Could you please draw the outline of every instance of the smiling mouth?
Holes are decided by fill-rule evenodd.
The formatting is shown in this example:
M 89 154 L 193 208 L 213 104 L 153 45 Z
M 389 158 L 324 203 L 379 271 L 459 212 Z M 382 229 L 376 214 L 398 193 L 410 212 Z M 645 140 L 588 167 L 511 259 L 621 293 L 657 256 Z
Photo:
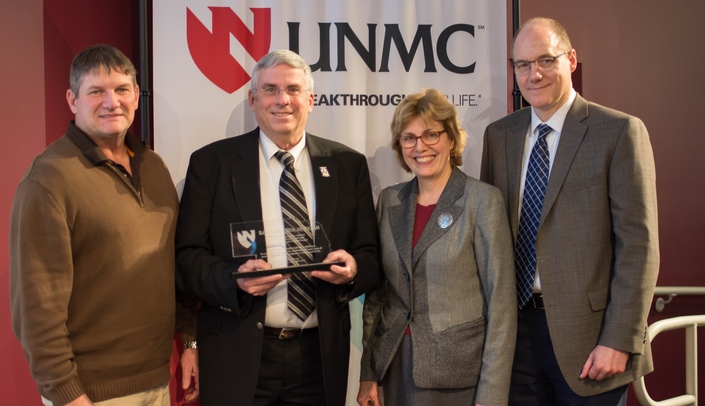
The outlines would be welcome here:
M 434 157 L 436 156 L 426 156 L 422 157 L 419 157 L 415 158 L 416 161 L 420 163 L 426 163 L 431 161 L 436 158 Z
M 533 91 L 540 90 L 547 88 L 549 85 L 547 84 L 542 86 L 537 87 L 533 87 L 528 89 L 529 91 Z

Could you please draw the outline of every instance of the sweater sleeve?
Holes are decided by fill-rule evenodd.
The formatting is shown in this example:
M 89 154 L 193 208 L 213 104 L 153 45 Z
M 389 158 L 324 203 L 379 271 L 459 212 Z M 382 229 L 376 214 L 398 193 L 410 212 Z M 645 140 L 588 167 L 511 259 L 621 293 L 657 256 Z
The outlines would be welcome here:
M 32 376 L 41 393 L 58 405 L 62 405 L 76 399 L 85 392 L 79 378 L 67 327 L 68 309 L 71 298 L 74 274 L 71 247 L 71 229 L 64 210 L 43 186 L 26 178 L 18 187 L 12 206 L 10 230 L 10 297 L 14 332 L 21 343 L 28 360 Z

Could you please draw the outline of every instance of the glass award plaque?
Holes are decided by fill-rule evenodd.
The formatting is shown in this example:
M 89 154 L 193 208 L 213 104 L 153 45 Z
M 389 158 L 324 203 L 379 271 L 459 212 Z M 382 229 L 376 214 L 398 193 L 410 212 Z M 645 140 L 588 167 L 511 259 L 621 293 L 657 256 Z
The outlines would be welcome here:
M 312 257 L 312 263 L 299 264 L 267 269 L 258 270 L 253 272 L 232 272 L 234 278 L 258 277 L 271 275 L 318 270 L 330 270 L 331 266 L 336 265 L 344 266 L 344 262 L 322 263 L 322 259 L 326 257 L 330 251 L 330 243 L 322 226 L 317 222 L 313 230 L 314 239 L 312 243 L 305 230 L 284 227 L 280 220 L 230 223 L 232 254 L 233 258 L 244 260 L 255 259 L 261 259 L 270 263 L 277 258 L 280 263 L 286 263 L 287 247 L 287 238 L 296 241 L 297 248 L 289 249 L 287 253 L 299 255 L 304 254 Z M 266 250 L 269 244 L 270 251 Z

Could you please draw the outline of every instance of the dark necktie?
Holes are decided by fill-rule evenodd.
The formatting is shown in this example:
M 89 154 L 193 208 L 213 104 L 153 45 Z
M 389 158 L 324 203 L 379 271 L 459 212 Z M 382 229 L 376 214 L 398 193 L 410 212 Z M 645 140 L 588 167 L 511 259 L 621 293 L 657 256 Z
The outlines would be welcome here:
M 284 151 L 279 151 L 274 155 L 285 166 L 280 178 L 279 189 L 281 204 L 281 209 L 284 223 L 286 240 L 287 260 L 289 266 L 300 265 L 313 262 L 313 256 L 309 248 L 313 246 L 313 236 L 305 197 L 301 186 L 295 175 L 293 155 Z M 288 283 L 288 307 L 297 317 L 303 321 L 315 310 L 315 284 L 308 273 L 292 273 Z
M 516 281 L 519 308 L 523 308 L 532 295 L 536 269 L 536 242 L 540 219 L 549 176 L 549 152 L 546 137 L 552 130 L 547 124 L 539 124 L 538 129 L 538 139 L 532 150 L 526 175 L 515 255 L 515 263 L 517 276 Z

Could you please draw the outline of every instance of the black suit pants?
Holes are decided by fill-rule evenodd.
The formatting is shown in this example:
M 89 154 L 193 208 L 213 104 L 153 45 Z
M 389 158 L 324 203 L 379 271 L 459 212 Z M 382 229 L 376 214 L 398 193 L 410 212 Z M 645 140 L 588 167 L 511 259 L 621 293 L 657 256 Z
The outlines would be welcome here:
M 263 342 L 261 362 L 253 405 L 260 406 L 303 406 L 307 405 L 314 406 L 326 405 L 319 334 L 309 334 L 296 339 L 287 341 L 274 338 L 264 338 Z

